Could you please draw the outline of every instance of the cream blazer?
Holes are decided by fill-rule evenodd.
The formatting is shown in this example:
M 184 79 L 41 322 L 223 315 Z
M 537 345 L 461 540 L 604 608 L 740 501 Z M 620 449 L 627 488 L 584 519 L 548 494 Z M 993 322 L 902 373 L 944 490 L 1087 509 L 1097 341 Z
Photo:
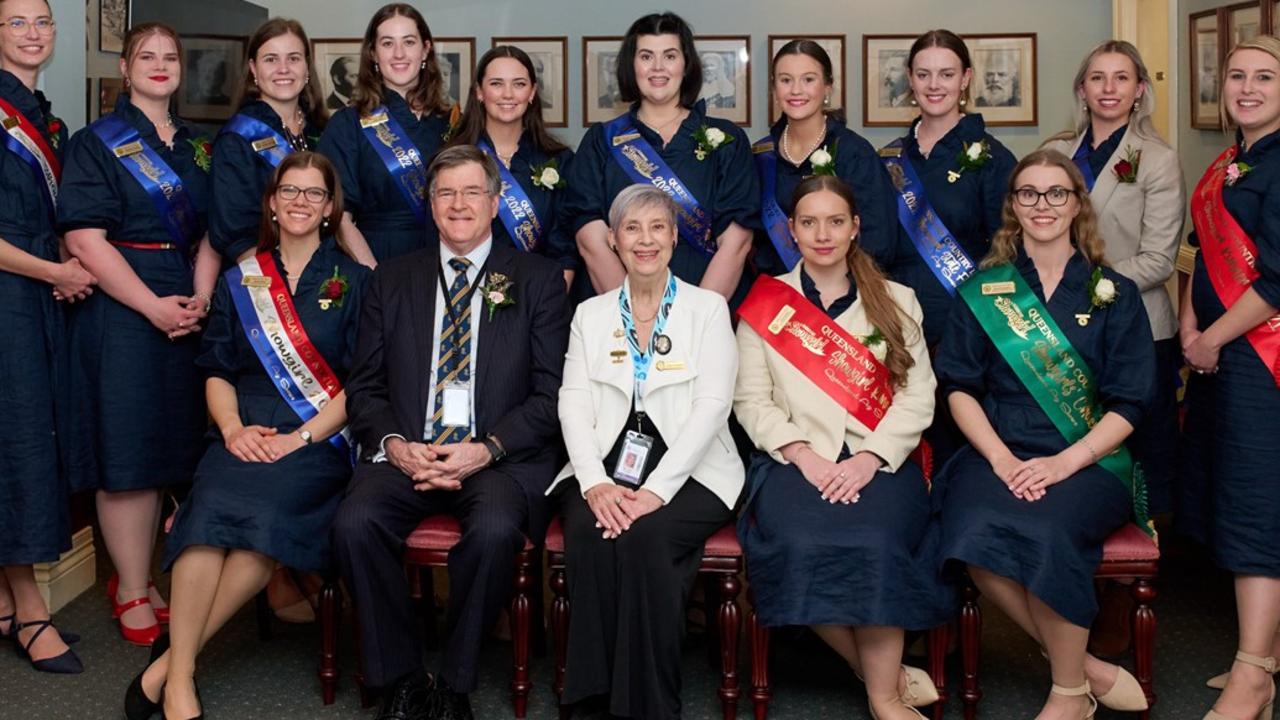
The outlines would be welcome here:
M 1171 338 L 1177 333 L 1177 319 L 1165 285 L 1174 272 L 1186 211 L 1186 195 L 1178 156 L 1171 148 L 1160 142 L 1143 139 L 1136 134 L 1132 122 L 1096 182 L 1090 196 L 1098 222 L 1098 229 L 1106 247 L 1106 258 L 1113 268 L 1138 284 L 1156 341 Z M 1120 183 L 1113 168 L 1131 149 L 1141 152 L 1137 181 L 1133 183 Z M 1071 140 L 1050 140 L 1043 145 L 1072 157 L 1083 140 L 1083 135 Z
M 916 328 L 905 331 L 909 352 L 915 361 L 904 387 L 895 388 L 892 404 L 874 431 L 865 426 L 773 349 L 745 322 L 738 323 L 737 336 L 740 365 L 734 400 L 736 416 L 756 446 L 780 462 L 785 462 L 778 449 L 794 441 L 807 441 L 818 455 L 834 461 L 846 442 L 852 452 L 870 451 L 885 461 L 887 471 L 895 472 L 919 443 L 922 432 L 931 425 L 934 410 L 936 381 L 921 330 L 922 310 L 912 289 L 891 281 L 887 284 L 896 303 L 915 321 Z M 873 331 L 860 298 L 834 321 L 849 333 L 864 337 Z M 779 279 L 801 291 L 800 265 Z
M 669 448 L 649 474 L 643 486 L 668 503 L 691 476 L 710 490 L 729 508 L 734 507 L 744 484 L 745 472 L 728 427 L 738 360 L 728 308 L 723 296 L 677 280 L 677 292 L 664 332 L 672 341 L 669 354 L 655 356 L 641 390 L 644 408 Z M 573 319 L 559 398 L 558 411 L 569 460 L 547 491 L 549 495 L 563 479 L 575 475 L 583 493 L 595 485 L 612 482 L 612 468 L 605 468 L 603 461 L 629 419 L 633 406 L 633 365 L 619 315 L 619 289 L 594 297 L 580 304 Z M 659 363 L 677 366 L 663 369 Z

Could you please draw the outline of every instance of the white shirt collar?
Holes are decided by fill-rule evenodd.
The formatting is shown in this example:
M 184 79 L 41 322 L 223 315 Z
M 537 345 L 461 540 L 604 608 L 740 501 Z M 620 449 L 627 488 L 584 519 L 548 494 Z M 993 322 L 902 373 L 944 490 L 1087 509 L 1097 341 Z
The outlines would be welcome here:
M 492 249 L 493 244 L 492 235 L 490 235 L 470 252 L 464 256 L 471 264 L 468 273 L 470 274 L 472 270 L 478 272 L 487 260 Z M 446 271 L 451 271 L 448 261 L 461 256 L 455 255 L 446 243 L 440 242 L 440 258 L 441 268 Z

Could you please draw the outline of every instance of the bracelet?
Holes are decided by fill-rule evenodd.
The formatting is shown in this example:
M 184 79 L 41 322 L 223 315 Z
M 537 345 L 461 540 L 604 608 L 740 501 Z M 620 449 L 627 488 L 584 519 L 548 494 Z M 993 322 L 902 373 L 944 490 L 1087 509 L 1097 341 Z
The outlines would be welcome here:
M 794 465 L 797 462 L 800 452 L 807 449 L 811 451 L 811 448 L 807 442 L 805 442 L 793 453 L 792 457 L 789 461 L 786 457 L 782 458 L 789 463 Z
M 1084 436 L 1078 442 L 1084 446 L 1090 453 L 1092 458 L 1092 462 L 1095 463 L 1099 461 L 1099 455 L 1090 442 Z

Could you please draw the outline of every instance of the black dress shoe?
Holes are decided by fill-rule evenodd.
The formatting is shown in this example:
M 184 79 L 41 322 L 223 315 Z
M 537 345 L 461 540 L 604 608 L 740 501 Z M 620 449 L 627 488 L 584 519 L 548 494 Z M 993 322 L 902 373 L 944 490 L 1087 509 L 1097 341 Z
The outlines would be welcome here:
M 426 676 L 411 676 L 398 681 L 386 690 L 383 704 L 375 720 L 430 720 L 434 717 L 432 713 L 434 694 L 434 688 L 431 679 Z
M 432 720 L 474 720 L 468 694 L 456 692 L 442 681 L 436 691 L 436 703 L 435 714 Z
M 160 711 L 163 697 L 154 701 L 147 697 L 142 686 L 142 679 L 145 672 L 170 646 L 169 635 L 165 632 L 152 644 L 149 660 L 147 664 L 131 683 L 127 690 L 124 703 L 125 707 L 125 715 L 127 720 L 148 720 Z
M 50 620 L 39 620 L 31 622 L 15 622 L 13 631 L 15 640 L 19 639 L 16 634 L 23 629 L 32 627 L 39 628 L 25 644 L 18 642 L 16 648 L 19 656 L 28 660 L 34 669 L 43 672 L 57 674 L 78 674 L 83 672 L 83 664 L 74 651 L 69 648 L 63 653 L 55 657 L 38 660 L 31 658 L 29 653 L 30 649 L 41 634 L 54 626 Z

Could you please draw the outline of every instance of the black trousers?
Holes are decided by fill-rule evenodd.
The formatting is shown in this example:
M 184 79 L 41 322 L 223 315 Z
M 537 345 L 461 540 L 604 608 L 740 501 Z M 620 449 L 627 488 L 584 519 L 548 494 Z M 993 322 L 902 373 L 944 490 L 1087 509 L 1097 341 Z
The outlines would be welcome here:
M 610 695 L 610 713 L 639 720 L 664 720 L 681 717 L 681 646 L 685 629 L 685 611 L 706 539 L 731 519 L 731 511 L 709 490 L 691 478 L 668 504 L 636 521 L 616 540 L 605 540 L 576 482 L 565 481 L 561 507 L 565 531 L 566 572 L 571 609 L 568 636 L 564 701 L 571 704 L 593 696 Z
M 450 591 L 447 614 L 448 637 L 439 675 L 456 691 L 466 693 L 475 690 L 477 660 L 482 641 L 512 593 L 516 554 L 524 547 L 529 502 L 515 478 L 520 466 L 499 466 L 485 469 L 464 480 L 460 491 L 415 491 L 409 478 L 388 463 L 361 463 L 337 512 L 334 528 L 335 553 L 343 576 L 354 597 L 361 636 L 365 681 L 372 687 L 384 687 L 409 673 L 422 671 L 422 635 L 402 563 L 405 539 L 426 516 L 443 513 L 454 515 L 462 527 L 462 539 L 449 553 L 448 568 Z
M 1135 445 L 1144 471 L 1148 494 L 1149 511 L 1153 514 L 1170 512 L 1173 508 L 1175 465 L 1177 450 L 1176 443 L 1178 431 L 1176 394 L 1179 380 L 1178 373 L 1182 361 L 1179 339 L 1175 337 L 1155 342 L 1156 358 L 1156 392 L 1153 404 L 1134 434 Z

